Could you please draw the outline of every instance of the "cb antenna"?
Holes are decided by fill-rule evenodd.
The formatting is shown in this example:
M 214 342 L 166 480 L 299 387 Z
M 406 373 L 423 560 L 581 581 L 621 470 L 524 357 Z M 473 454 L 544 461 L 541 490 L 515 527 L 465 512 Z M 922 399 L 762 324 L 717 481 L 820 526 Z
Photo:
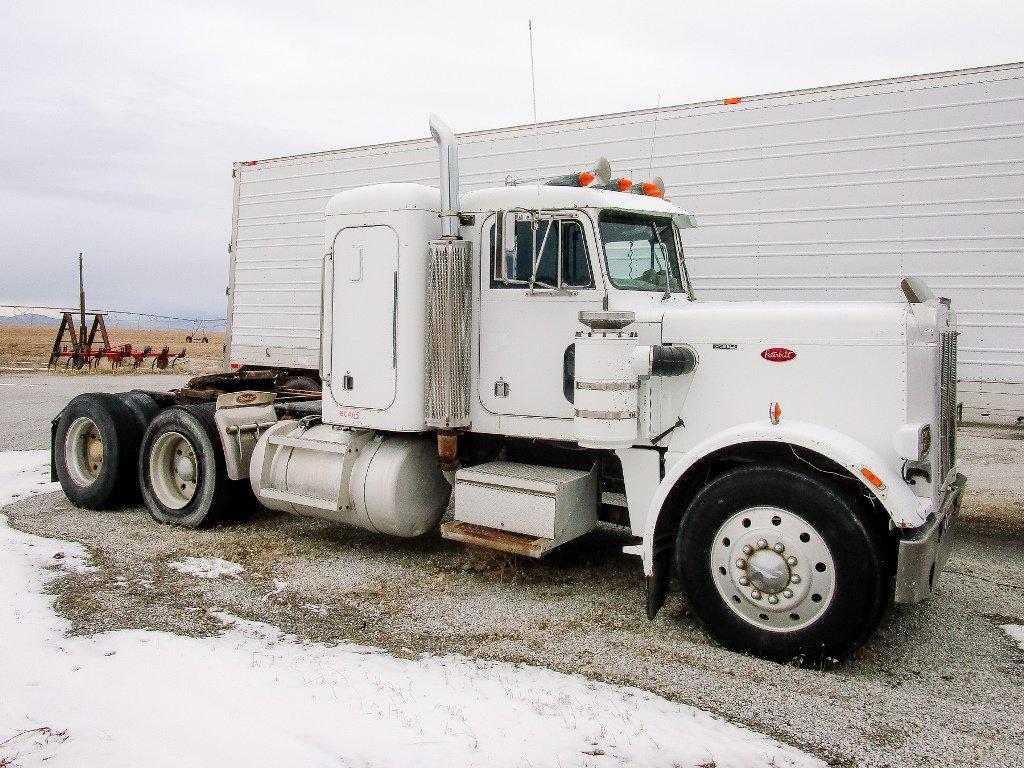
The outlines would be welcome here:
M 653 171 L 653 158 L 654 154 L 658 119 L 660 115 L 660 110 L 661 94 L 659 91 L 657 99 L 657 104 L 653 124 L 650 152 L 648 175 L 649 179 Z
M 532 26 L 532 18 L 528 23 L 531 81 L 533 117 L 534 151 L 534 159 L 536 179 L 538 187 L 538 197 L 540 192 L 539 146 L 536 89 L 535 76 L 534 53 Z

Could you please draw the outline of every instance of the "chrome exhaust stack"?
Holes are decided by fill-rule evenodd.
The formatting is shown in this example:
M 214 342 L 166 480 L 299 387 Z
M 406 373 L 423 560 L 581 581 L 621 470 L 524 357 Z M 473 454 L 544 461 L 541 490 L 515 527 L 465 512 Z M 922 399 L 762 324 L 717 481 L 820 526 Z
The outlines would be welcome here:
M 454 134 L 444 121 L 432 113 L 429 119 L 430 133 L 439 146 L 439 159 L 442 238 L 459 238 L 459 189 L 458 142 Z

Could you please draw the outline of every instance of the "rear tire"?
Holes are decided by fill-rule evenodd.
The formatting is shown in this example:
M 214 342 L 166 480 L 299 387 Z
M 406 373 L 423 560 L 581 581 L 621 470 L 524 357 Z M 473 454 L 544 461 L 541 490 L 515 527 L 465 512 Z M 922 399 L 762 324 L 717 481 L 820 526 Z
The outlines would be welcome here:
M 735 468 L 717 477 L 697 494 L 684 514 L 677 534 L 676 563 L 686 601 L 709 633 L 727 648 L 777 661 L 821 668 L 845 658 L 874 632 L 887 604 L 889 575 L 885 568 L 881 535 L 869 522 L 856 496 L 844 486 L 822 476 L 784 465 Z
M 226 520 L 239 499 L 242 484 L 248 485 L 247 481 L 231 481 L 228 475 L 213 417 L 214 404 L 169 407 L 154 419 L 145 433 L 139 458 L 138 473 L 144 501 L 152 517 L 159 522 L 193 528 L 203 527 Z
M 320 392 L 322 389 L 322 384 L 311 377 L 306 375 L 295 375 L 286 378 L 282 385 L 282 388 L 289 389 Z
M 54 442 L 54 466 L 63 490 L 71 502 L 79 507 L 96 510 L 131 496 L 137 489 L 137 477 L 134 469 L 142 431 L 130 408 L 119 397 L 106 393 L 88 393 L 77 396 L 66 406 L 59 419 Z
M 136 422 L 141 438 L 150 423 L 160 411 L 160 407 L 151 395 L 139 390 L 133 390 L 114 395 L 121 400 L 131 412 Z

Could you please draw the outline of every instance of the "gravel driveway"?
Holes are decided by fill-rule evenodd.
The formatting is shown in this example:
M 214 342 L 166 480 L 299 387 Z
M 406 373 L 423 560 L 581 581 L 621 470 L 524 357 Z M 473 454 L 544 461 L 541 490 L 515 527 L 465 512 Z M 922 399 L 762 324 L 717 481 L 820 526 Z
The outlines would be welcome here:
M 934 600 L 923 605 L 894 607 L 871 642 L 850 662 L 827 672 L 795 669 L 727 652 L 709 641 L 676 595 L 652 624 L 643 615 L 643 583 L 639 560 L 620 552 L 628 536 L 605 527 L 537 562 L 469 550 L 431 535 L 413 542 L 396 541 L 342 526 L 260 511 L 244 524 L 198 532 L 157 525 L 139 508 L 99 513 L 76 509 L 60 493 L 26 500 L 6 509 L 13 527 L 82 543 L 92 550 L 97 571 L 56 581 L 58 611 L 73 620 L 76 633 L 90 633 L 118 628 L 149 628 L 208 635 L 220 627 L 207 613 L 213 607 L 276 625 L 303 638 L 327 642 L 345 640 L 379 646 L 398 654 L 457 652 L 477 657 L 525 662 L 635 686 L 714 712 L 817 754 L 838 766 L 1024 766 L 1024 726 L 1019 713 L 1024 697 L 1024 654 L 1000 627 L 1024 622 L 1024 494 L 1024 442 L 1019 431 L 964 428 L 961 450 L 972 482 L 962 533 Z M 202 580 L 167 568 L 187 556 L 223 558 L 246 567 L 241 579 Z M 0 442 L 9 423 L 0 421 Z

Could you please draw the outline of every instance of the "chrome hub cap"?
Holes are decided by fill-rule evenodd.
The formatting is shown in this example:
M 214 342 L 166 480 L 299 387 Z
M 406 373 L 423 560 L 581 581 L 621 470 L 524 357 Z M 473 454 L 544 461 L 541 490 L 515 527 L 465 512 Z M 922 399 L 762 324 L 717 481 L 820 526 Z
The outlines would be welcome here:
M 764 506 L 751 508 L 735 513 L 721 526 L 712 545 L 711 566 L 716 587 L 727 605 L 739 616 L 749 623 L 768 630 L 781 632 L 792 631 L 813 623 L 829 605 L 835 590 L 834 562 L 828 546 L 816 529 L 795 513 L 780 508 Z
M 149 474 L 153 491 L 162 504 L 171 509 L 181 509 L 191 501 L 196 491 L 198 475 L 198 465 L 195 448 L 187 437 L 177 432 L 168 432 L 158 436 L 151 447 L 149 459 Z
M 775 594 L 782 592 L 790 583 L 791 572 L 785 559 L 770 549 L 759 549 L 751 555 L 746 566 L 749 583 L 759 590 L 766 593 Z
M 70 425 L 65 442 L 65 464 L 69 473 L 76 484 L 83 487 L 91 484 L 100 476 L 103 464 L 103 444 L 98 427 L 89 417 L 79 417 Z

